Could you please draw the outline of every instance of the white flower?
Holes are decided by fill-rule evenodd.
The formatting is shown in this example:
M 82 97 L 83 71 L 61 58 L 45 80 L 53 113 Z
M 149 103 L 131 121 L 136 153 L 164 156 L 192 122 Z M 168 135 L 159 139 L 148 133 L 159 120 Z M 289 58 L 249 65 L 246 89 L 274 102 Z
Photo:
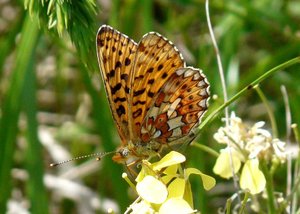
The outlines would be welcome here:
M 234 111 L 229 119 L 229 125 L 224 127 L 220 127 L 218 131 L 214 134 L 214 138 L 220 143 L 229 145 L 229 146 L 238 151 L 243 155 L 246 155 L 250 159 L 256 158 L 260 156 L 268 160 L 274 158 L 278 158 L 283 162 L 286 156 L 285 151 L 285 143 L 277 139 L 273 139 L 271 133 L 267 130 L 262 128 L 266 123 L 262 121 L 255 123 L 252 127 L 246 124 L 238 117 L 236 117 Z
M 283 162 L 287 159 L 286 158 L 287 153 L 285 151 L 285 145 L 286 143 L 282 141 L 278 140 L 280 139 L 274 138 L 276 139 L 273 139 L 271 144 L 272 146 L 276 157 L 279 158 L 280 161 Z
M 241 170 L 240 179 L 240 185 L 243 190 L 247 190 L 252 194 L 256 194 L 261 193 L 264 189 L 266 184 L 266 180 L 263 173 L 259 168 L 259 160 L 272 161 L 278 159 L 282 162 L 284 162 L 286 158 L 285 143 L 277 139 L 273 139 L 271 133 L 262 127 L 266 124 L 262 121 L 256 123 L 252 126 L 245 124 L 240 118 L 236 117 L 233 112 L 228 122 L 228 126 L 220 127 L 213 137 L 220 143 L 227 144 L 227 148 L 222 149 L 213 169 L 214 173 L 219 175 L 224 178 L 231 178 L 235 174 Z
M 267 139 L 263 136 L 259 135 L 256 135 L 249 139 L 249 140 L 246 144 L 245 148 L 249 155 L 248 155 L 250 159 L 257 157 L 261 151 L 262 152 L 268 150 L 270 148 L 270 144 Z

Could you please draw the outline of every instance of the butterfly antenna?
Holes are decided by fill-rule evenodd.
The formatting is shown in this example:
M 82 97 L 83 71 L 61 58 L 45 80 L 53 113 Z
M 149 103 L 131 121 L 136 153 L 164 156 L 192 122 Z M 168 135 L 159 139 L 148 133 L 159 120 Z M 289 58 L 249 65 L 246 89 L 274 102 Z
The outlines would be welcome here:
M 83 159 L 92 157 L 96 157 L 96 160 L 99 161 L 105 156 L 108 156 L 106 155 L 117 153 L 114 151 L 110 152 L 100 152 L 92 154 L 86 155 L 81 156 L 77 157 L 67 160 L 61 161 L 62 162 L 52 163 L 51 162 L 50 167 L 55 167 L 59 165 L 60 165 L 73 161 L 81 159 Z

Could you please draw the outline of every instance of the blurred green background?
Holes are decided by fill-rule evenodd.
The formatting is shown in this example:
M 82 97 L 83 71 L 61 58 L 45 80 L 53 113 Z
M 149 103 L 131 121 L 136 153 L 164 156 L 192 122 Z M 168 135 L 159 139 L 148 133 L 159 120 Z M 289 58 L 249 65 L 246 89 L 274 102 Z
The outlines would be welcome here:
M 121 176 L 124 169 L 108 157 L 98 162 L 93 159 L 87 159 L 65 164 L 55 168 L 50 168 L 49 163 L 101 151 L 113 151 L 120 142 L 110 112 L 99 74 L 95 49 L 95 39 L 97 30 L 101 24 L 108 24 L 137 41 L 147 32 L 156 31 L 168 38 L 179 48 L 188 64 L 203 69 L 211 85 L 211 93 L 219 97 L 210 101 L 210 112 L 222 103 L 222 93 L 214 49 L 211 42 L 206 21 L 204 1 L 200 0 L 97 0 L 24 0 L 0 0 L 0 174 L 0 212 L 31 213 L 105 213 L 110 206 L 117 212 L 124 212 L 136 197 Z M 210 2 L 211 19 L 220 50 L 230 97 L 271 68 L 299 55 L 300 51 L 300 1 L 275 0 L 231 1 L 214 0 Z M 260 85 L 275 115 L 280 139 L 286 140 L 285 109 L 280 86 L 285 84 L 289 97 L 293 123 L 300 123 L 300 66 L 296 65 L 278 72 Z M 203 190 L 201 181 L 195 177 L 192 184 L 194 193 L 195 207 L 205 213 L 217 213 L 218 209 L 224 207 L 227 199 L 235 192 L 232 181 L 225 181 L 212 174 L 212 169 L 216 158 L 200 150 L 187 148 L 186 153 L 188 160 L 187 164 L 217 178 L 217 186 L 209 192 Z M 265 121 L 270 129 L 270 124 L 265 107 L 255 91 L 251 90 L 229 107 L 240 117 L 249 122 Z M 218 151 L 221 147 L 213 140 L 213 135 L 222 124 L 220 115 L 213 122 L 208 124 L 202 131 L 199 142 Z M 285 185 L 285 168 L 281 167 L 275 182 L 276 189 L 284 191 Z

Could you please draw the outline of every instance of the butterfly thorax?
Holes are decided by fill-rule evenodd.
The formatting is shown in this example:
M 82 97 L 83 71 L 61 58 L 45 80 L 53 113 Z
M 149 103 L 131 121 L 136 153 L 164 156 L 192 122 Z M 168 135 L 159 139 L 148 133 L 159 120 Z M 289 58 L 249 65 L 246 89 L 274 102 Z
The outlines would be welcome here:
M 131 163 L 140 161 L 144 159 L 148 159 L 154 156 L 158 155 L 162 148 L 162 146 L 160 143 L 153 140 L 148 142 L 143 142 L 139 140 L 134 141 L 134 142 L 130 140 L 126 145 L 123 145 L 117 149 L 116 153 L 113 157 L 113 160 L 119 163 L 123 163 L 123 164 L 127 165 Z

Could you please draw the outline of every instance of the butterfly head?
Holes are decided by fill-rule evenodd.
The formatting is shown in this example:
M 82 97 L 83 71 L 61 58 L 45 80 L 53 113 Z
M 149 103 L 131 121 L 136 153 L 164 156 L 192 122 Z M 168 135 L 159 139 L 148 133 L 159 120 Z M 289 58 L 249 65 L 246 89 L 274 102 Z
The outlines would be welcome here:
M 116 162 L 118 163 L 122 163 L 126 165 L 130 165 L 129 164 L 138 162 L 144 159 L 147 159 L 152 157 L 158 155 L 161 149 L 161 144 L 155 141 L 143 142 L 139 140 L 135 142 L 130 141 L 125 145 L 118 148 L 115 154 L 112 159 Z
M 130 155 L 131 153 L 128 148 L 125 147 L 125 148 L 122 147 L 118 149 L 112 159 L 116 162 L 119 163 L 127 163 L 127 159 L 131 159 L 130 157 L 132 156 Z

